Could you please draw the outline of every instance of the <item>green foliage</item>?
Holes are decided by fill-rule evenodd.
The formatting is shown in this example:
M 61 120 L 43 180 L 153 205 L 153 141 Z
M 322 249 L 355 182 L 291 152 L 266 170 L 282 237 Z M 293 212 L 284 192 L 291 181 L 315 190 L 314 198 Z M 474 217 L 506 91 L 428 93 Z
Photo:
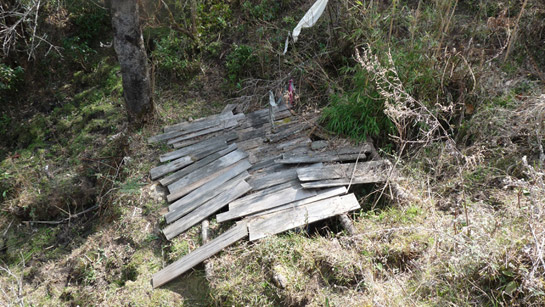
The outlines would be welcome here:
M 259 1 L 244 1 L 242 5 L 242 10 L 245 15 L 251 19 L 259 21 L 271 21 L 276 19 L 285 1 L 271 0 L 261 0 Z M 254 4 L 253 2 L 259 2 Z
M 231 52 L 227 57 L 226 66 L 228 73 L 228 78 L 233 84 L 237 84 L 240 80 L 242 78 L 249 75 L 257 62 L 257 58 L 252 47 L 248 45 L 234 45 L 234 46 Z
M 197 19 L 198 27 L 197 25 L 199 36 L 206 41 L 212 41 L 221 33 L 230 27 L 232 12 L 229 4 L 224 1 L 212 0 L 214 1 L 204 1 L 197 6 Z
M 22 80 L 24 71 L 22 67 L 18 66 L 13 68 L 3 63 L 0 63 L 0 92 L 5 91 L 14 90 L 19 85 Z
M 158 72 L 157 70 L 159 76 L 167 77 L 175 77 L 179 79 L 188 79 L 194 72 L 197 68 L 197 64 L 196 60 L 192 59 L 193 54 L 192 49 L 192 42 L 184 36 L 182 36 L 173 31 L 171 31 L 168 35 L 160 38 L 156 43 L 156 47 L 152 54 L 157 64 Z
M 353 74 L 352 80 L 346 92 L 342 94 L 335 94 L 331 96 L 330 105 L 323 110 L 323 115 L 322 119 L 326 122 L 326 127 L 331 131 L 348 136 L 353 139 L 359 141 L 364 141 L 370 137 L 385 137 L 395 132 L 394 126 L 384 113 L 384 101 L 373 87 L 369 83 L 369 79 L 365 72 L 358 67 L 344 69 L 344 73 Z
M 103 33 L 111 27 L 111 22 L 108 10 L 94 3 L 87 1 L 69 0 L 65 5 L 70 13 L 72 22 L 77 29 L 76 32 L 81 41 L 90 44 L 99 38 L 105 34 Z

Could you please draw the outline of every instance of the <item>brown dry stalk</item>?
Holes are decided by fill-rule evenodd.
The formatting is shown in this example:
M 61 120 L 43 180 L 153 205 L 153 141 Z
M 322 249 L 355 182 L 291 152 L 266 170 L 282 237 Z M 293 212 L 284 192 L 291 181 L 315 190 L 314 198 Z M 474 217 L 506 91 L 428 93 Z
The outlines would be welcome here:
M 528 0 L 525 0 L 522 5 L 521 9 L 517 17 L 517 19 L 515 23 L 515 28 L 514 26 L 513 34 L 511 35 L 507 45 L 507 49 L 504 58 L 504 62 L 506 61 L 508 57 L 511 50 L 513 44 L 516 39 L 518 30 L 519 22 L 527 4 Z

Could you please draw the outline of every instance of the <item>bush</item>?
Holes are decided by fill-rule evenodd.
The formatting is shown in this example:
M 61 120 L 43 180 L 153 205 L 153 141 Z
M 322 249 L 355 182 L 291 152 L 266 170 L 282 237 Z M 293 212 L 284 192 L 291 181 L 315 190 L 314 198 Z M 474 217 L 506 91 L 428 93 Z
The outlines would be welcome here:
M 322 119 L 326 122 L 326 128 L 336 133 L 343 134 L 357 141 L 364 141 L 371 137 L 379 139 L 386 139 L 388 135 L 395 132 L 395 128 L 393 124 L 384 113 L 384 101 L 373 87 L 369 83 L 369 79 L 364 71 L 357 67 L 344 69 L 344 73 L 354 73 L 351 82 L 347 91 L 342 94 L 335 94 L 330 97 L 330 105 L 323 110 L 323 115 Z
M 192 44 L 187 38 L 179 35 L 172 31 L 168 35 L 161 38 L 156 43 L 156 47 L 152 54 L 156 63 L 158 71 L 158 75 L 168 79 L 174 77 L 180 79 L 186 79 L 191 75 L 192 75 L 196 68 L 195 66 L 196 62 L 191 59 L 192 55 Z
M 228 73 L 228 77 L 230 81 L 234 84 L 238 83 L 242 77 L 248 76 L 251 72 L 253 67 L 257 64 L 257 58 L 252 47 L 247 45 L 234 45 L 234 47 L 230 54 L 227 57 L 226 66 Z

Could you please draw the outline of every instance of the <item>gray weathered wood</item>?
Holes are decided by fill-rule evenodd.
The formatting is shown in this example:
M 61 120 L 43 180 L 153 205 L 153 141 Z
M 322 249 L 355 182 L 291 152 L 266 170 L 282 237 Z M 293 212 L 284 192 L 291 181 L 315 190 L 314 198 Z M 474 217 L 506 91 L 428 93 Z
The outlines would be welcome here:
M 349 180 L 353 177 L 356 181 L 358 178 L 373 177 L 382 177 L 382 174 L 386 174 L 391 164 L 386 160 L 381 160 L 379 161 L 373 161 L 352 163 L 325 165 L 319 168 L 306 168 L 297 170 L 298 178 L 302 181 L 331 180 L 329 179 L 345 179 Z
M 157 273 L 153 275 L 152 282 L 153 287 L 156 288 L 163 285 L 184 273 L 205 260 L 219 252 L 223 249 L 240 240 L 248 235 L 248 231 L 246 223 L 243 221 L 219 236 L 188 254 L 177 261 L 169 265 Z
M 265 195 L 250 202 L 239 203 L 235 206 L 229 205 L 229 211 L 217 215 L 217 221 L 222 222 L 238 218 L 257 212 L 262 211 L 279 206 L 296 201 L 312 197 L 316 195 L 315 191 L 310 190 L 296 189 L 290 187 L 279 191 Z
M 185 231 L 216 212 L 233 200 L 243 195 L 252 189 L 245 181 L 239 181 L 234 186 L 230 186 L 230 189 L 221 193 L 179 219 L 164 229 L 163 232 L 165 236 L 169 240 Z
M 211 154 L 196 162 L 160 180 L 160 183 L 164 186 L 170 185 L 177 180 L 184 177 L 192 172 L 202 168 L 211 163 L 231 152 L 237 149 L 237 144 L 231 144 L 226 148 L 219 151 Z
M 182 157 L 163 165 L 153 168 L 150 172 L 153 181 L 154 180 L 167 174 L 171 172 L 176 171 L 196 161 L 198 161 L 210 155 L 225 149 L 229 146 L 224 142 L 218 142 L 218 143 L 202 149 L 186 156 Z M 185 161 L 189 158 L 189 162 Z
M 237 134 L 233 131 L 227 131 L 222 130 L 217 132 L 205 135 L 198 138 L 195 138 L 182 141 L 172 144 L 172 147 L 176 149 L 182 148 L 191 145 L 204 141 L 214 138 L 217 139 L 224 139 L 228 144 L 232 141 L 238 138 Z
M 246 118 L 241 124 L 241 128 L 245 128 L 252 127 L 258 128 L 266 124 L 268 124 L 269 120 L 269 109 L 263 109 L 250 113 L 246 114 Z M 274 117 L 277 123 L 281 120 L 291 116 L 290 110 L 286 110 L 285 106 L 280 106 L 274 113 Z
M 255 240 L 291 229 L 302 226 L 337 215 L 358 209 L 360 206 L 354 194 L 349 195 L 333 197 L 294 208 L 293 210 L 285 210 L 256 217 L 253 218 L 248 221 L 248 227 L 251 241 Z
M 200 151 L 206 150 L 217 145 L 219 143 L 221 144 L 226 142 L 225 138 L 220 136 L 202 141 L 186 147 L 181 148 L 171 152 L 164 154 L 159 157 L 160 162 L 164 162 L 176 159 L 180 157 L 186 156 Z
M 200 206 L 209 200 L 224 192 L 230 188 L 234 187 L 237 183 L 246 179 L 250 176 L 247 172 L 243 172 L 228 180 L 223 184 L 211 191 L 200 197 L 193 198 L 189 199 L 185 199 L 183 203 L 178 206 L 171 206 L 168 213 L 164 215 L 165 221 L 169 224 L 181 217 L 185 211 L 185 213 L 190 212 L 186 210 L 176 210 L 180 207 L 189 207 L 196 208 Z
M 239 148 L 246 151 L 257 147 L 263 145 L 263 138 L 259 137 L 251 139 L 245 141 L 239 142 L 237 144 Z
M 299 147 L 308 146 L 312 141 L 307 137 L 301 137 L 281 143 L 276 146 L 276 149 L 283 151 L 287 151 L 288 150 Z
M 242 160 L 230 167 L 227 172 L 206 183 L 182 198 L 173 203 L 169 207 L 170 212 L 179 209 L 186 213 L 192 210 L 204 202 L 215 196 L 213 192 L 226 182 L 244 172 L 250 167 L 250 163 L 246 160 Z
M 172 144 L 197 137 L 209 134 L 215 132 L 225 130 L 234 127 L 238 124 L 238 120 L 234 118 L 229 119 L 220 121 L 218 124 L 212 127 L 198 131 L 176 137 L 168 140 L 166 144 Z
M 237 150 L 228 154 L 209 164 L 202 169 L 193 172 L 179 179 L 168 186 L 170 193 L 167 197 L 167 201 L 172 201 L 177 199 L 224 173 L 228 171 L 228 167 L 245 158 L 248 156 L 244 151 Z
M 275 160 L 276 160 L 282 157 L 281 156 L 280 154 L 278 155 L 273 155 L 273 156 L 262 159 L 261 161 L 256 163 L 251 167 L 249 171 L 252 172 L 254 172 L 271 166 L 276 164 Z
M 229 203 L 229 209 L 234 208 L 242 204 L 247 203 L 251 203 L 271 193 L 288 188 L 292 188 L 301 189 L 301 184 L 296 180 L 286 182 L 275 186 L 264 189 L 235 200 Z
M 301 123 L 289 128 L 282 131 L 278 131 L 278 132 L 273 134 L 269 134 L 266 136 L 269 142 L 274 143 L 286 138 L 291 137 L 291 136 L 301 134 L 301 132 L 310 127 L 310 124 L 305 122 L 306 123 Z
M 220 194 L 226 191 L 225 188 L 227 186 L 232 188 L 232 184 L 239 182 L 248 178 L 250 175 L 244 171 L 234 177 L 229 179 L 216 187 L 200 195 L 196 195 L 189 197 L 185 198 L 177 207 L 170 208 L 170 212 L 164 215 L 165 221 L 169 224 L 175 221 L 186 214 L 206 203 Z
M 167 164 L 158 166 L 150 170 L 150 175 L 152 180 L 154 180 L 167 174 L 182 168 L 194 162 L 194 161 L 191 156 L 186 156 L 177 159 Z
M 291 168 L 280 170 L 273 166 L 268 173 L 266 169 L 265 172 L 259 174 L 255 174 L 248 182 L 252 187 L 254 191 L 260 190 L 276 185 L 296 179 L 297 175 L 296 168 Z M 315 167 L 319 167 L 323 165 L 321 163 L 317 163 L 306 167 L 310 168 Z
M 227 112 L 227 113 L 216 114 L 201 118 L 195 120 L 190 122 L 189 121 L 185 121 L 180 123 L 164 127 L 163 131 L 166 133 L 181 130 L 185 130 L 192 129 L 191 127 L 195 125 L 203 125 L 203 123 L 213 123 L 223 119 L 226 119 L 234 116 L 235 115 L 231 112 Z
M 214 127 L 218 126 L 228 121 L 235 120 L 240 120 L 245 116 L 242 114 L 233 115 L 231 112 L 230 114 L 225 114 L 221 116 L 214 120 L 203 121 L 193 122 L 183 127 L 179 126 L 181 128 L 171 130 L 165 133 L 153 136 L 148 139 L 148 143 L 152 143 L 162 141 L 164 141 L 200 131 Z
M 276 172 L 268 174 L 254 178 L 249 179 L 248 183 L 251 185 L 253 190 L 256 191 L 263 189 L 292 180 L 297 178 L 297 174 L 295 169 L 288 169 Z
M 227 104 L 222 111 L 221 114 L 229 113 L 230 112 L 232 113 L 235 109 L 237 106 L 237 104 Z
M 350 179 L 338 179 L 326 180 L 312 181 L 301 183 L 302 187 L 306 189 L 312 189 L 330 187 L 344 186 L 360 184 L 373 183 L 382 182 L 386 180 L 387 173 L 382 176 L 369 175 L 356 178 L 351 181 Z
M 317 191 L 317 195 L 312 197 L 275 207 L 273 207 L 263 211 L 250 214 L 249 217 L 263 215 L 271 213 L 276 212 L 287 210 L 293 210 L 294 208 L 325 199 L 346 194 L 347 192 L 347 188 L 343 186 L 339 187 L 330 188 L 319 191 Z
M 284 154 L 282 159 L 277 160 L 276 163 L 289 164 L 302 164 L 309 163 L 326 162 L 349 161 L 353 161 L 358 159 L 362 161 L 366 159 L 365 153 L 357 154 L 359 153 L 351 154 L 339 154 L 333 151 L 327 152 L 317 152 L 309 151 L 304 154 L 290 155 Z

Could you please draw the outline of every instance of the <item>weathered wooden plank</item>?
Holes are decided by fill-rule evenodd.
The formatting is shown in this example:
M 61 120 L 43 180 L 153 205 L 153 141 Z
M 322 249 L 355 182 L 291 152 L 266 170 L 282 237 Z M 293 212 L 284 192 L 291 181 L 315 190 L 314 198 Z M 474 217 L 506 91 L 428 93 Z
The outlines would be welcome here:
M 241 127 L 244 128 L 253 127 L 258 128 L 264 125 L 269 123 L 269 109 L 262 109 L 260 110 L 246 114 L 245 120 L 241 123 Z M 274 117 L 277 121 L 291 116 L 291 112 L 284 107 L 286 106 L 282 106 L 274 112 Z
M 308 168 L 297 170 L 298 178 L 302 181 L 329 180 L 332 179 L 348 179 L 352 178 L 356 180 L 361 177 L 381 177 L 381 175 L 387 173 L 390 163 L 386 160 L 380 160 L 378 161 L 373 161 L 353 163 L 326 165 L 319 168 L 308 169 Z
M 293 202 L 278 206 L 270 208 L 266 210 L 250 214 L 249 217 L 263 215 L 275 212 L 286 210 L 291 210 L 297 207 L 321 200 L 329 198 L 336 196 L 343 195 L 347 193 L 346 187 L 342 186 L 341 187 L 337 187 L 325 189 L 320 191 L 317 191 L 317 195 L 312 197 Z
M 251 139 L 245 141 L 239 142 L 237 144 L 239 148 L 246 151 L 257 147 L 263 145 L 263 138 L 259 137 Z
M 225 140 L 228 144 L 232 141 L 238 138 L 237 134 L 233 131 L 231 131 L 227 132 L 223 130 L 213 133 L 202 136 L 199 138 L 195 138 L 186 140 L 172 144 L 173 148 L 177 149 L 191 145 L 197 143 L 213 138 L 218 139 L 220 138 Z
M 297 178 L 297 174 L 295 169 L 288 169 L 286 170 L 280 171 L 249 179 L 248 182 L 252 187 L 253 190 L 256 191 L 292 180 Z
M 313 142 L 307 137 L 301 137 L 299 138 L 298 138 L 281 143 L 276 146 L 276 149 L 283 151 L 286 151 L 294 148 L 303 147 L 307 146 Z
M 253 218 L 248 221 L 248 227 L 251 241 L 282 232 L 294 228 L 299 227 L 340 214 L 361 208 L 354 194 L 349 195 L 339 196 L 322 200 L 297 207 L 291 210 L 285 210 L 264 215 Z
M 191 133 L 187 134 L 174 138 L 168 140 L 167 143 L 169 145 L 193 138 L 201 136 L 215 132 L 225 130 L 234 127 L 238 124 L 238 120 L 233 118 L 227 120 L 223 120 L 216 125 L 212 127 L 206 129 Z
M 194 207 L 199 205 L 213 197 L 213 192 L 226 182 L 247 170 L 251 165 L 247 160 L 243 160 L 231 166 L 227 172 L 204 184 L 187 195 L 173 203 L 169 206 L 169 210 L 172 211 L 182 208 L 188 212 L 194 209 Z M 197 200 L 203 201 L 198 203 Z
M 235 200 L 229 203 L 229 210 L 234 209 L 248 203 L 253 203 L 263 198 L 267 195 L 278 191 L 290 188 L 297 189 L 301 189 L 301 185 L 297 180 L 293 180 L 288 182 L 261 190 L 243 197 Z
M 309 151 L 303 154 L 290 156 L 284 155 L 282 159 L 276 160 L 277 163 L 288 164 L 301 164 L 323 162 L 351 161 L 359 160 L 364 161 L 366 158 L 366 154 L 362 152 L 361 154 L 356 153 L 354 154 L 339 154 L 336 152 L 317 152 Z
M 225 191 L 225 187 L 237 182 L 243 181 L 249 177 L 249 174 L 244 171 L 243 172 L 229 179 L 222 184 L 204 194 L 200 195 L 196 195 L 195 197 L 190 197 L 184 200 L 178 207 L 171 209 L 171 211 L 164 215 L 167 224 L 171 223 L 175 221 L 186 214 L 190 213 L 193 210 L 200 207 L 203 204 L 213 199 Z
M 220 136 L 220 137 L 211 138 L 189 146 L 175 150 L 171 152 L 162 155 L 158 158 L 162 162 L 164 162 L 176 159 L 185 156 L 189 155 L 193 153 L 205 150 L 215 146 L 219 143 L 226 143 L 226 139 Z
M 296 179 L 297 179 L 297 175 L 296 168 L 291 168 L 280 170 L 273 166 L 270 172 L 266 172 L 254 175 L 248 182 L 252 187 L 254 191 L 260 190 L 276 185 Z M 317 163 L 306 167 L 318 167 L 322 165 L 321 163 Z
M 281 131 L 279 131 L 273 134 L 268 134 L 267 136 L 267 140 L 272 143 L 274 143 L 286 138 L 299 134 L 306 129 L 310 127 L 310 123 L 304 122 L 305 123 L 300 123 L 289 128 Z
M 221 114 L 232 113 L 235 109 L 237 106 L 237 104 L 227 104 L 222 111 Z
M 301 183 L 302 187 L 306 189 L 312 189 L 330 187 L 344 186 L 360 184 L 373 183 L 382 182 L 386 180 L 387 174 L 379 175 L 374 174 L 370 174 L 355 178 L 351 181 L 350 179 L 336 179 L 326 180 L 312 181 Z
M 282 157 L 281 156 L 279 153 L 278 155 L 274 155 L 270 157 L 264 158 L 259 162 L 255 163 L 250 169 L 249 171 L 252 172 L 254 172 L 271 166 L 276 164 L 275 160 L 276 160 Z
M 174 125 L 166 126 L 163 129 L 165 133 L 181 130 L 185 130 L 195 125 L 201 125 L 204 123 L 212 123 L 217 122 L 223 119 L 227 119 L 234 116 L 235 115 L 231 112 L 226 112 L 228 113 L 217 114 L 211 115 L 207 117 L 197 119 L 193 121 L 189 122 L 190 121 L 185 121 Z
M 228 154 L 209 164 L 204 168 L 191 173 L 176 181 L 168 186 L 170 193 L 167 197 L 167 201 L 173 201 L 183 196 L 207 182 L 228 171 L 227 167 L 247 157 L 247 153 L 237 150 Z
M 248 231 L 246 223 L 244 221 L 239 223 L 229 230 L 183 257 L 179 260 L 169 265 L 157 273 L 153 275 L 152 284 L 154 288 L 160 287 L 170 281 L 184 273 L 200 263 L 207 259 L 234 243 L 240 240 L 248 235 Z
M 215 213 L 231 201 L 243 195 L 252 189 L 246 182 L 242 180 L 233 185 L 229 185 L 229 190 L 226 190 L 189 213 L 167 227 L 163 231 L 165 237 L 169 240 L 180 234 Z
M 167 174 L 171 172 L 176 171 L 192 163 L 210 155 L 217 152 L 227 148 L 226 142 L 219 142 L 216 144 L 212 145 L 194 153 L 188 155 L 184 157 L 179 158 L 166 164 L 153 168 L 150 173 L 152 180 L 154 180 Z
M 231 144 L 226 148 L 219 151 L 211 154 L 192 164 L 164 178 L 159 181 L 164 187 L 171 184 L 177 180 L 189 174 L 194 171 L 202 168 L 216 160 L 237 149 L 237 144 Z
M 265 195 L 250 202 L 239 203 L 238 205 L 234 206 L 229 205 L 229 211 L 217 215 L 217 221 L 222 222 L 238 218 L 257 212 L 262 211 L 285 204 L 316 196 L 316 192 L 311 190 L 295 189 L 290 187 L 276 192 Z
M 175 138 L 192 133 L 194 133 L 220 125 L 228 121 L 243 119 L 244 115 L 242 114 L 233 115 L 231 112 L 230 114 L 219 115 L 217 119 L 213 120 L 194 122 L 183 126 L 178 129 L 171 130 L 165 133 L 153 136 L 148 139 L 148 143 L 153 143 L 161 141 L 164 141 Z
M 151 169 L 150 172 L 150 176 L 152 180 L 154 180 L 167 174 L 182 168 L 194 162 L 191 156 L 185 156 L 180 158 L 179 158 L 167 164 L 158 166 Z

